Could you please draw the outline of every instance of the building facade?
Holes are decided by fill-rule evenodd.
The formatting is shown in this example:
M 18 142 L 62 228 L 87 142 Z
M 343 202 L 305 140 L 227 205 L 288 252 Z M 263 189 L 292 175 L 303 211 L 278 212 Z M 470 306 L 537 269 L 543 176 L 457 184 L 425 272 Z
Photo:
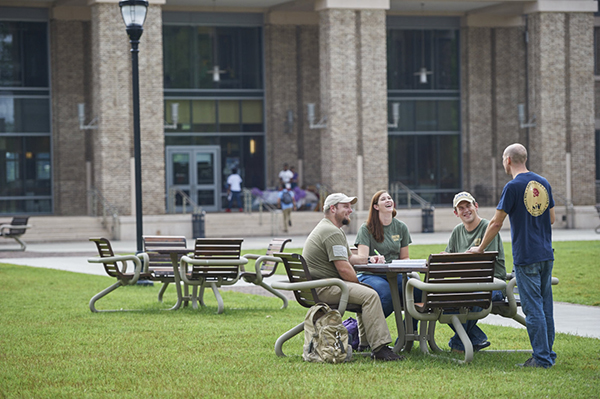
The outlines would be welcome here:
M 471 190 L 482 205 L 494 205 L 509 178 L 502 169 L 502 150 L 515 141 L 528 147 L 530 169 L 549 178 L 559 204 L 593 205 L 597 202 L 599 114 L 595 107 L 598 54 L 595 50 L 597 2 L 593 0 L 481 1 L 328 0 L 284 1 L 280 0 L 212 1 L 150 0 L 139 53 L 143 214 L 157 216 L 182 205 L 182 192 L 209 211 L 223 210 L 226 177 L 237 167 L 247 187 L 263 190 L 276 187 L 283 163 L 296 166 L 301 186 L 325 186 L 330 192 L 342 191 L 359 197 L 358 209 L 364 209 L 374 191 L 402 183 L 437 206 L 448 206 L 457 190 Z M 99 200 L 126 215 L 135 214 L 132 95 L 130 47 L 116 0 L 68 1 L 0 0 L 0 214 L 87 215 Z

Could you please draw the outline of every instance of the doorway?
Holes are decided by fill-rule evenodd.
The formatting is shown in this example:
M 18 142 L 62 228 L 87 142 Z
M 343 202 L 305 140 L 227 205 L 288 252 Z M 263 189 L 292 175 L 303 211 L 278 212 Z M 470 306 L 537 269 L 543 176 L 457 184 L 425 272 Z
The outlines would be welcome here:
M 206 211 L 220 211 L 221 184 L 220 179 L 220 146 L 167 146 L 166 150 L 167 164 L 167 209 L 173 209 L 177 212 L 182 212 L 184 207 L 184 197 L 179 193 L 171 194 L 172 189 L 176 189 L 184 193 Z M 185 212 L 192 212 L 192 208 L 188 206 Z

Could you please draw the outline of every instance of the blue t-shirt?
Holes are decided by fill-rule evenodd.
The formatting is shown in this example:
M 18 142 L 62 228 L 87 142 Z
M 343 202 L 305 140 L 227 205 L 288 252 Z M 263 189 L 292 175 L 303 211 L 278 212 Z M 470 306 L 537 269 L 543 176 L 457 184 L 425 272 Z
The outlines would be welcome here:
M 555 206 L 550 185 L 545 178 L 532 172 L 520 173 L 504 187 L 497 209 L 506 212 L 509 216 L 511 228 L 513 260 L 515 265 L 522 266 L 544 261 L 553 260 L 552 239 L 552 230 L 549 210 Z
M 283 190 L 278 193 L 278 196 L 280 200 L 281 208 L 283 210 L 291 208 L 293 208 L 294 205 L 293 200 L 295 196 L 293 191 L 284 188 Z M 293 201 L 288 204 L 285 204 L 283 201 L 282 196 L 283 198 L 283 193 L 287 191 L 290 195 Z

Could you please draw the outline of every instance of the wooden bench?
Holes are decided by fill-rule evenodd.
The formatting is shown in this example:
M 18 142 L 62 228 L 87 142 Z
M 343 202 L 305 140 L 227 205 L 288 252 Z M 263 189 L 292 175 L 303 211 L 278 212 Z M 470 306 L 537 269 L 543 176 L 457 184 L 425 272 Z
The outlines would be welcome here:
M 247 259 L 241 256 L 241 247 L 243 239 L 235 238 L 231 239 L 221 238 L 198 238 L 195 242 L 193 257 L 185 256 L 181 257 L 181 277 L 185 284 L 193 286 L 192 301 L 192 305 L 196 309 L 198 300 L 203 307 L 204 305 L 203 297 L 205 287 L 209 285 L 212 289 L 218 304 L 218 314 L 223 313 L 224 309 L 223 301 L 218 289 L 221 285 L 234 285 L 239 279 L 243 265 L 247 263 Z M 198 287 L 200 292 L 197 294 Z
M 0 251 L 26 251 L 26 243 L 20 238 L 25 234 L 27 229 L 31 228 L 33 226 L 27 225 L 29 216 L 15 216 L 9 224 L 0 224 L 0 237 L 10 239 L 14 239 L 21 247 L 17 249 L 7 248 L 0 249 Z
M 484 318 L 492 311 L 492 290 L 504 290 L 507 282 L 494 278 L 494 264 L 498 252 L 487 252 L 483 254 L 456 253 L 450 254 L 432 254 L 428 259 L 428 269 L 424 282 L 420 281 L 419 273 L 411 273 L 407 285 L 405 296 L 406 309 L 414 319 L 421 320 L 420 333 L 420 347 L 422 352 L 429 353 L 427 342 L 435 350 L 440 350 L 435 344 L 434 337 L 427 334 L 427 324 L 437 322 L 453 325 L 465 348 L 465 359 L 460 363 L 467 363 L 473 360 L 473 346 L 462 325 L 468 320 L 474 320 Z M 423 290 L 423 303 L 414 303 L 414 287 Z M 481 307 L 482 311 L 475 311 L 474 307 Z
M 348 304 L 348 298 L 349 294 L 347 286 L 343 280 L 335 278 L 321 279 L 312 280 L 307 264 L 305 260 L 301 255 L 294 253 L 276 253 L 268 260 L 283 262 L 289 281 L 290 282 L 279 281 L 271 283 L 273 288 L 293 291 L 295 297 L 298 303 L 305 308 L 309 308 L 317 303 L 322 302 L 317 295 L 316 288 L 337 285 L 342 291 L 339 303 L 335 304 L 327 303 L 330 307 L 339 311 L 342 316 L 346 310 L 357 313 L 361 313 L 361 307 L 353 304 Z M 279 356 L 283 357 L 285 355 L 282 349 L 284 343 L 304 330 L 304 322 L 302 322 L 279 337 L 275 344 L 275 353 Z
M 94 306 L 97 301 L 111 292 L 122 286 L 133 285 L 142 280 L 156 281 L 164 283 L 158 295 L 158 300 L 162 302 L 163 295 L 169 283 L 176 283 L 180 281 L 179 276 L 175 276 L 172 263 L 169 255 L 160 254 L 154 251 L 161 248 L 170 247 L 186 248 L 186 237 L 150 236 L 144 236 L 143 239 L 145 252 L 135 255 L 115 255 L 109 240 L 105 238 L 90 238 L 89 240 L 95 243 L 100 257 L 87 259 L 91 263 L 102 263 L 108 276 L 116 278 L 117 282 L 97 294 L 90 300 L 89 307 L 92 312 L 101 312 L 122 311 L 128 309 L 99 310 Z M 176 284 L 178 302 L 168 310 L 176 310 L 181 306 L 183 299 L 189 298 L 186 288 L 185 298 L 182 294 L 180 285 Z M 132 262 L 134 266 L 133 272 L 127 272 L 127 262 Z
M 288 304 L 287 298 L 280 292 L 274 289 L 264 281 L 264 279 L 273 276 L 275 272 L 279 262 L 266 259 L 268 257 L 272 257 L 274 253 L 279 253 L 283 252 L 286 245 L 292 239 L 277 238 L 273 238 L 269 244 L 265 255 L 248 254 L 244 255 L 245 259 L 254 260 L 254 269 L 251 271 L 242 270 L 240 277 L 245 281 L 262 287 L 276 296 L 283 300 L 283 304 L 282 309 L 287 308 Z

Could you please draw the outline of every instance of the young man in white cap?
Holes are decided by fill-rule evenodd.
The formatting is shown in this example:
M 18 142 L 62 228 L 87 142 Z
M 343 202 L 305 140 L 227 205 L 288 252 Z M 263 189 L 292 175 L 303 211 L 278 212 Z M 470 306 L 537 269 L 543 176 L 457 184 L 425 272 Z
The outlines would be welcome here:
M 352 254 L 349 247 L 345 233 L 341 230 L 342 226 L 349 224 L 352 211 L 352 204 L 357 202 L 357 197 L 349 197 L 341 193 L 336 193 L 328 196 L 324 203 L 324 217 L 308 236 L 303 251 L 303 256 L 306 260 L 312 278 L 318 279 L 329 278 L 340 278 L 347 283 L 349 290 L 349 303 L 362 306 L 362 314 L 357 316 L 358 320 L 360 346 L 370 345 L 372 349 L 371 357 L 376 360 L 391 361 L 403 360 L 404 356 L 398 356 L 388 346 L 392 341 L 377 291 L 367 286 L 359 283 L 352 264 L 364 264 L 369 260 Z M 338 303 L 342 291 L 337 286 L 316 289 L 320 299 L 329 303 Z M 369 259 L 375 264 L 379 259 Z
M 489 221 L 481 218 L 478 214 L 478 205 L 474 198 L 470 193 L 464 191 L 455 195 L 453 202 L 454 214 L 461 219 L 461 223 L 454 228 L 445 251 L 449 253 L 458 253 L 467 252 L 471 247 L 480 245 L 488 225 Z M 477 320 L 468 320 L 463 326 L 472 344 L 475 352 L 487 347 L 491 344 L 487 339 L 487 335 L 477 325 Z M 499 233 L 485 249 L 487 251 L 498 251 L 498 256 L 495 262 L 494 276 L 500 279 L 504 280 L 506 276 L 504 249 Z M 455 331 L 455 335 L 449 340 L 449 346 L 453 351 L 464 352 L 464 346 L 461 341 L 453 326 L 448 324 Z M 501 301 L 504 295 L 501 291 L 493 291 L 492 296 L 492 301 Z

